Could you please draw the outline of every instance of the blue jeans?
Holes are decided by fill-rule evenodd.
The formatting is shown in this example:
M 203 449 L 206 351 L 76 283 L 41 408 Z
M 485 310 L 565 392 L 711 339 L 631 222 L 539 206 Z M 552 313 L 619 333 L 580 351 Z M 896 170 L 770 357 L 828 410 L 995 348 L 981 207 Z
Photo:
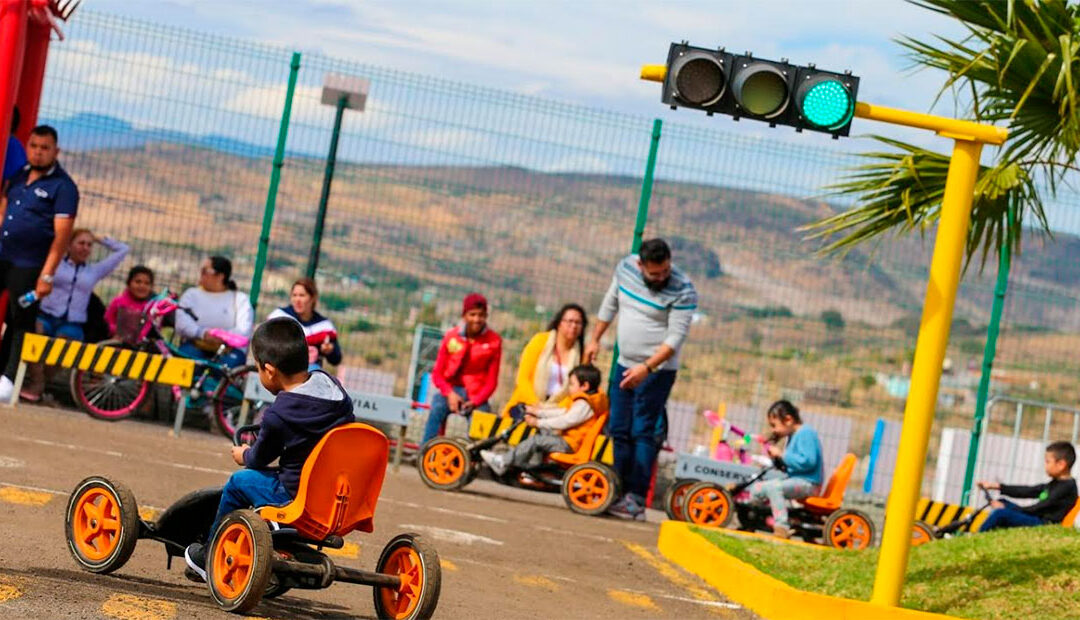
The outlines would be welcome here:
M 425 443 L 431 439 L 439 435 L 443 425 L 450 413 L 448 402 L 445 396 L 440 391 L 435 391 L 430 404 L 429 414 L 426 423 L 421 444 Z M 468 399 L 465 387 L 454 387 L 454 392 L 458 394 L 462 399 Z M 489 412 L 490 410 L 489 403 L 485 402 L 475 407 L 475 410 Z
M 268 506 L 282 506 L 292 501 L 293 497 L 283 486 L 274 471 L 245 469 L 234 472 L 224 486 L 216 515 L 207 540 L 209 542 L 222 519 L 232 511 L 246 508 Z
M 65 319 L 42 313 L 38 313 L 37 322 L 39 328 L 39 332 L 50 337 L 55 337 L 78 341 L 83 341 L 85 337 L 84 332 L 85 323 L 78 323 L 70 322 Z
M 179 352 L 185 357 L 192 359 L 203 360 L 208 360 L 213 357 L 213 353 L 206 352 L 200 349 L 189 341 L 184 341 L 178 348 Z M 247 354 L 245 350 L 237 349 L 228 349 L 220 360 L 224 364 L 230 368 L 234 368 L 242 365 L 246 362 Z
M 1015 527 L 1028 527 L 1044 525 L 1046 521 L 1039 517 L 1023 512 L 1019 506 L 1007 500 L 1001 500 L 1005 504 L 1005 508 L 994 509 L 980 527 L 979 531 L 983 532 L 996 529 Z
M 663 439 L 658 433 L 666 434 L 666 404 L 677 375 L 676 370 L 660 370 L 649 375 L 633 390 L 619 389 L 618 382 L 627 368 L 616 364 L 616 380 L 609 388 L 610 408 L 608 430 L 613 442 L 614 461 L 615 469 L 622 481 L 625 492 L 633 494 L 643 501 L 647 493 L 655 461 Z

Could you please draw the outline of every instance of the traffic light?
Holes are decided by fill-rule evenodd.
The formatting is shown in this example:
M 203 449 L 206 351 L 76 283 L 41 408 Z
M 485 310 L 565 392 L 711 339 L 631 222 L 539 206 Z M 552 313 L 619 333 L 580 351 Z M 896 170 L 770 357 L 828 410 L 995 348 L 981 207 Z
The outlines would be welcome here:
M 645 67 L 642 78 L 663 82 L 662 101 L 673 108 L 682 107 L 704 110 L 708 114 L 725 114 L 737 119 L 748 118 L 767 122 L 772 126 L 782 125 L 830 134 L 835 138 L 849 135 L 851 121 L 854 114 L 859 78 L 850 74 L 819 70 L 812 65 L 796 66 L 786 60 L 774 61 L 755 58 L 750 54 L 736 55 L 721 49 L 709 49 L 691 46 L 685 42 L 671 44 L 666 67 Z

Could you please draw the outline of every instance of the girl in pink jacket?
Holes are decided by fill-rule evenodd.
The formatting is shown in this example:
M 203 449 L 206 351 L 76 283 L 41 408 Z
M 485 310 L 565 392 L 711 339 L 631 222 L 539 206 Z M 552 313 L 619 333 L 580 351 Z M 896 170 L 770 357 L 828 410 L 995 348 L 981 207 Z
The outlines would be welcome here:
M 154 276 L 153 271 L 146 266 L 138 265 L 131 269 L 127 277 L 126 288 L 110 302 L 105 313 L 105 319 L 109 327 L 110 336 L 116 336 L 118 319 L 121 312 L 128 313 L 141 313 L 153 294 Z

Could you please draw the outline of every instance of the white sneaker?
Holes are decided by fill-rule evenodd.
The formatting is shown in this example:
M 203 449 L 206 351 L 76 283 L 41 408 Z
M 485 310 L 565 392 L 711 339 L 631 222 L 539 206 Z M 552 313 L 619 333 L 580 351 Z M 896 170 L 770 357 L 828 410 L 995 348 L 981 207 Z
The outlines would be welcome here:
M 498 454 L 490 450 L 481 450 L 480 455 L 482 459 L 490 468 L 495 474 L 500 476 L 506 473 L 507 465 L 504 455 Z
M 12 380 L 5 376 L 1 376 L 0 379 L 0 402 L 9 402 L 12 396 L 14 388 L 14 384 Z

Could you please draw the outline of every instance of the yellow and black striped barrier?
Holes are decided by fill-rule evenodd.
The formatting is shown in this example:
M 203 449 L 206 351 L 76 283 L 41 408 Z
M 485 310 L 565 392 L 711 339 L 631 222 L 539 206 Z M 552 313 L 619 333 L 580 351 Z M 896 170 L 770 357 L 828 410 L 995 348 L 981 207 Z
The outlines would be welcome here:
M 179 357 L 171 357 L 119 348 L 34 334 L 25 334 L 22 347 L 20 362 L 10 405 L 16 405 L 25 376 L 27 364 L 38 363 L 51 366 L 88 371 L 156 383 L 189 387 L 194 379 L 195 361 Z
M 969 517 L 974 510 L 973 508 L 931 500 L 927 498 L 920 498 L 916 508 L 915 518 L 924 522 L 936 528 L 940 528 Z M 961 531 L 976 532 L 989 515 L 990 510 L 985 510 L 968 526 Z
M 515 423 L 511 417 L 500 417 L 493 413 L 474 411 L 471 415 L 469 431 L 469 438 L 476 440 L 490 438 L 504 432 Z M 609 465 L 613 465 L 613 444 L 607 436 L 600 435 L 595 442 L 593 449 L 592 459 Z M 516 445 L 537 432 L 536 428 L 522 424 L 515 428 L 506 442 L 512 446 Z

